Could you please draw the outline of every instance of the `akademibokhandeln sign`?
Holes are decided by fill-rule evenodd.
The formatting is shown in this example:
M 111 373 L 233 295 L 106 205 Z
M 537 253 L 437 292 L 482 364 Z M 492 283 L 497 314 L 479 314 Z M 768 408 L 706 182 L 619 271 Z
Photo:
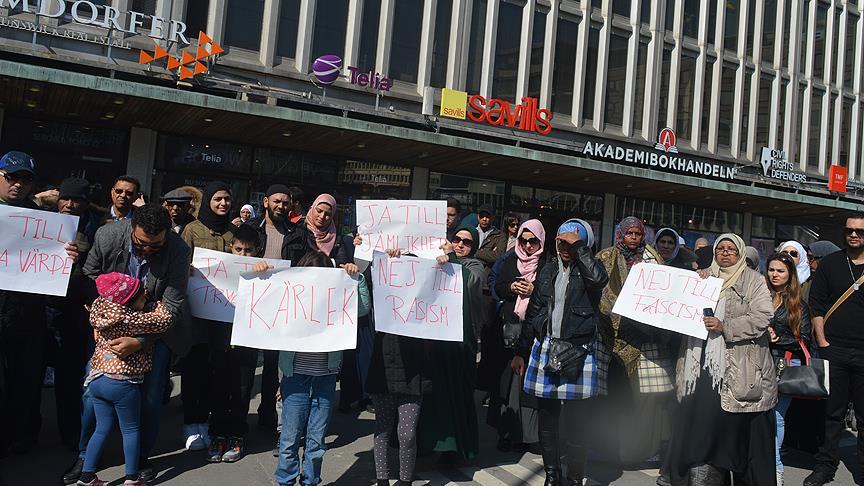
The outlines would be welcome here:
M 538 99 L 529 97 L 521 97 L 521 104 L 495 98 L 488 99 L 481 95 L 469 95 L 465 92 L 442 88 L 441 106 L 439 114 L 446 117 L 461 119 L 467 118 L 474 122 L 515 129 L 546 135 L 550 133 L 552 128 L 551 121 L 553 115 L 550 109 L 540 108 Z M 468 107 L 466 111 L 466 101 Z

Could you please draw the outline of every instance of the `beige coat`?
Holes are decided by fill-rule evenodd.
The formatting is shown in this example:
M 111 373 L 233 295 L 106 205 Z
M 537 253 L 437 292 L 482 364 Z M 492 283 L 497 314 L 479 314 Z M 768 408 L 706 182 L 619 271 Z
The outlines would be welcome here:
M 723 323 L 723 333 L 726 344 L 726 365 L 720 393 L 722 409 L 730 413 L 760 412 L 772 409 L 777 404 L 777 375 L 770 350 L 767 329 L 773 314 L 773 306 L 771 296 L 764 278 L 761 274 L 748 268 L 726 293 L 726 305 Z M 678 360 L 676 384 L 680 400 L 684 389 L 684 352 Z

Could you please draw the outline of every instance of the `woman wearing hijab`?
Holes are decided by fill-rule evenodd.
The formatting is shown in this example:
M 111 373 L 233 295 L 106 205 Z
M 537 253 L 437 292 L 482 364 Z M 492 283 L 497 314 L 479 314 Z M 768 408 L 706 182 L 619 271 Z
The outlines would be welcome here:
M 645 226 L 639 218 L 627 217 L 617 227 L 615 245 L 600 252 L 597 257 L 603 264 L 609 276 L 609 282 L 603 290 L 600 305 L 601 334 L 607 347 L 614 350 L 615 358 L 610 373 L 610 411 L 613 428 L 617 430 L 618 446 L 621 461 L 627 465 L 644 462 L 660 454 L 671 435 L 671 428 L 668 422 L 674 387 L 673 333 L 639 323 L 611 312 L 632 267 L 640 263 L 664 264 L 664 258 L 645 240 Z M 677 242 L 677 233 L 672 234 L 673 247 Z M 672 251 L 669 256 L 676 257 L 679 253 Z
M 336 200 L 331 194 L 321 194 L 315 200 L 308 210 L 305 220 L 307 230 L 307 239 L 309 248 L 315 251 L 320 251 L 332 257 L 336 255 L 335 249 L 337 241 L 335 224 L 333 219 L 336 206 Z
M 535 288 L 534 283 L 546 260 L 544 252 L 545 229 L 539 220 L 532 219 L 525 222 L 514 231 L 517 241 L 516 246 L 497 260 L 489 275 L 488 285 L 494 299 L 498 304 L 497 318 L 492 326 L 496 332 L 486 354 L 481 356 L 481 364 L 477 374 L 484 373 L 484 363 L 497 388 L 491 398 L 486 422 L 498 430 L 498 450 L 509 451 L 514 444 L 519 444 L 521 449 L 525 450 L 525 445 L 537 442 L 537 410 L 536 397 L 522 393 L 522 377 L 514 373 L 510 366 L 521 331 L 530 298 Z
M 432 393 L 425 397 L 421 411 L 418 437 L 420 452 L 444 452 L 442 457 L 451 460 L 470 459 L 479 453 L 479 432 L 474 400 L 474 392 L 476 381 L 476 363 L 477 343 L 474 331 L 474 323 L 482 316 L 482 279 L 486 270 L 481 261 L 473 258 L 479 244 L 479 237 L 476 227 L 463 225 L 459 227 L 451 240 L 441 247 L 445 254 L 437 258 L 440 263 L 456 263 L 462 265 L 463 287 L 463 342 L 434 341 L 430 345 L 430 353 L 436 360 L 431 369 Z
M 655 247 L 657 251 L 666 265 L 676 268 L 691 270 L 695 270 L 693 264 L 697 258 L 695 254 L 680 243 L 682 239 L 677 231 L 669 227 L 663 228 L 656 232 L 655 243 Z
M 181 386 L 183 390 L 182 397 L 184 412 L 184 432 L 186 450 L 201 450 L 210 446 L 208 419 L 210 414 L 209 392 L 210 372 L 209 362 L 210 356 L 210 333 L 229 327 L 225 323 L 190 317 L 189 319 L 195 332 L 191 334 L 199 339 L 199 343 L 192 348 L 182 362 Z M 196 247 L 222 252 L 230 252 L 230 244 L 233 237 L 232 230 L 236 227 L 231 223 L 230 214 L 232 200 L 230 187 L 226 182 L 214 181 L 205 186 L 197 220 L 193 221 L 186 226 L 181 236 L 193 252 Z M 227 444 L 221 444 L 222 448 L 219 458 L 224 454 Z
M 232 222 L 235 226 L 239 226 L 242 224 L 246 224 L 254 220 L 256 217 L 255 211 L 253 206 L 249 204 L 246 204 L 241 207 L 239 214 L 239 217 L 234 219 Z
M 514 372 L 524 377 L 524 392 L 537 397 L 539 410 L 538 431 L 547 486 L 582 485 L 587 454 L 585 439 L 588 419 L 591 415 L 588 399 L 606 393 L 606 375 L 609 358 L 597 336 L 597 318 L 596 309 L 600 292 L 607 282 L 607 275 L 603 265 L 592 256 L 593 233 L 589 224 L 580 219 L 569 219 L 558 228 L 556 241 L 557 258 L 548 262 L 538 273 L 525 317 L 516 354 L 511 363 Z M 548 367 L 552 358 L 552 342 L 564 341 L 585 352 L 581 366 L 578 361 L 570 366 L 582 372 L 578 376 L 552 371 Z M 566 433 L 558 434 L 562 424 Z M 529 356 L 526 369 L 525 355 Z
M 701 273 L 705 278 L 709 275 L 724 280 L 714 315 L 702 317 L 709 337 L 705 340 L 687 337 L 677 364 L 676 388 L 680 404 L 676 429 L 670 448 L 672 485 L 721 486 L 731 470 L 744 485 L 775 486 L 774 422 L 772 410 L 777 401 L 777 375 L 769 347 L 768 327 L 774 311 L 771 295 L 764 279 L 759 273 L 747 267 L 743 253 L 746 245 L 739 235 L 724 234 L 717 238 L 713 248 L 715 257 L 710 269 Z

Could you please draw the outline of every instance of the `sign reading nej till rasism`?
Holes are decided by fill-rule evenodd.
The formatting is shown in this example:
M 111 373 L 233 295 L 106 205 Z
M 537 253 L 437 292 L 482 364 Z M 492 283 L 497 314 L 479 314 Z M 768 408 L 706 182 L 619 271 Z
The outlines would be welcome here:
M 440 247 L 446 240 L 446 201 L 370 200 L 357 200 L 356 205 L 358 231 L 363 241 L 355 250 L 355 258 L 371 261 L 374 251 L 384 251 L 388 249 L 401 249 L 403 253 L 409 253 L 420 257 L 432 259 L 442 254 Z
M 612 311 L 614 313 L 648 325 L 703 339 L 707 339 L 708 333 L 703 322 L 703 312 L 705 308 L 716 309 L 722 285 L 722 280 L 713 276 L 703 280 L 696 272 L 648 263 L 641 263 L 631 269 Z
M 461 265 L 448 263 L 442 265 L 433 260 L 410 257 L 389 258 L 385 253 L 375 252 L 372 271 L 373 289 L 373 304 L 376 330 L 387 333 L 425 339 L 461 342 L 463 338 L 463 282 Z
M 309 267 L 294 267 L 260 273 L 245 273 L 241 275 L 235 302 L 236 310 L 233 323 L 231 344 L 260 349 L 305 352 L 328 352 L 356 348 L 358 297 L 358 281 L 350 277 L 343 269 Z
M 233 323 L 234 317 L 236 296 L 241 273 L 250 272 L 255 264 L 261 262 L 261 258 L 237 256 L 232 254 L 195 247 L 192 263 L 192 270 L 187 287 L 187 299 L 194 317 L 229 323 Z M 277 269 L 290 267 L 291 262 L 283 260 L 267 260 L 268 264 Z
M 55 296 L 65 296 L 72 267 L 74 262 L 67 254 L 64 248 L 66 243 L 75 239 L 79 217 L 74 216 L 10 206 L 0 205 L 0 289 Z

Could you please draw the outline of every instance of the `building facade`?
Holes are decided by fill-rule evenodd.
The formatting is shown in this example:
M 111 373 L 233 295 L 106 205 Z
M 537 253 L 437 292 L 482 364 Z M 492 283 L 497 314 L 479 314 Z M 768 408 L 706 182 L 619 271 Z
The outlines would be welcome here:
M 589 219 L 608 244 L 617 220 L 634 213 L 655 228 L 671 225 L 691 239 L 734 230 L 765 250 L 781 239 L 835 237 L 844 212 L 860 208 L 864 192 L 864 100 L 861 96 L 864 25 L 860 2 L 841 0 L 656 0 L 0 0 L 0 149 L 28 149 L 46 168 L 46 184 L 75 173 L 104 185 L 121 173 L 137 174 L 152 197 L 180 185 L 201 185 L 215 178 L 230 180 L 238 197 L 256 204 L 269 181 L 289 182 L 311 193 L 330 190 L 343 205 L 342 220 L 348 228 L 354 199 L 371 197 L 460 198 L 470 210 L 486 202 L 503 211 L 554 218 L 575 215 Z M 832 177 L 846 175 L 846 187 L 828 187 Z

